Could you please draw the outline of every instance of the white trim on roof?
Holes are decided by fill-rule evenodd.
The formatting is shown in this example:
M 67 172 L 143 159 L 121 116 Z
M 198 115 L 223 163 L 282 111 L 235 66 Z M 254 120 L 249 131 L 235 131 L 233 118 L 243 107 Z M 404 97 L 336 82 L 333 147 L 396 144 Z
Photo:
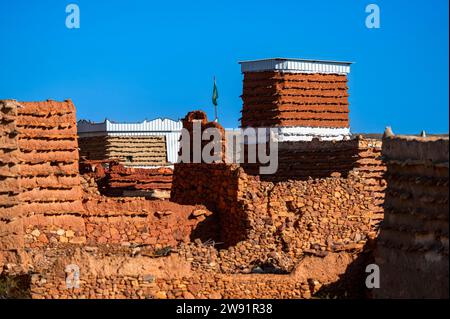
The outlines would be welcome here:
M 181 134 L 181 130 L 183 126 L 181 121 L 176 121 L 169 119 L 163 119 L 159 118 L 151 121 L 144 120 L 142 123 L 136 123 L 114 122 L 106 120 L 102 123 L 96 123 L 84 120 L 78 121 L 77 126 L 78 135 L 81 137 L 104 136 L 165 136 L 166 143 L 167 157 L 168 162 L 172 163 L 176 163 L 178 159 L 179 141 Z
M 291 127 L 254 128 L 243 128 L 235 130 L 226 130 L 227 134 L 232 134 L 238 136 L 247 136 L 251 138 L 247 141 L 243 143 L 247 144 L 264 143 L 271 137 L 274 142 L 281 142 L 312 141 L 315 137 L 322 141 L 338 141 L 350 139 L 352 135 L 350 129 L 351 128 L 337 128 L 315 127 L 309 127 L 293 126 Z M 257 138 L 259 135 L 259 141 Z
M 241 73 L 250 72 L 275 71 L 290 73 L 314 73 L 337 74 L 346 74 L 350 73 L 350 66 L 353 62 L 330 61 L 318 60 L 296 59 L 275 58 L 271 59 L 267 59 L 247 61 L 242 61 L 238 63 L 241 65 Z
M 162 132 L 181 131 L 182 127 L 182 122 L 169 119 L 164 119 L 159 118 L 149 121 L 145 120 L 142 122 L 133 123 L 121 122 L 114 122 L 107 119 L 101 123 L 96 123 L 84 120 L 78 121 L 77 126 L 78 133 L 97 132 L 153 132 L 155 131 Z

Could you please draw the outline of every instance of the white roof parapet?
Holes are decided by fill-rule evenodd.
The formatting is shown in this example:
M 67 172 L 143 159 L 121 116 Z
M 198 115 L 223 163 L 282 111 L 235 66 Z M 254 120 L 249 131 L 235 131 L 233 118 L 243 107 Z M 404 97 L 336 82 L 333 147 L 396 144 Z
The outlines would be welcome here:
M 107 120 L 100 123 L 96 123 L 84 120 L 78 121 L 77 126 L 78 133 L 105 132 L 105 133 L 114 132 L 122 132 L 126 133 L 131 132 L 137 133 L 142 132 L 142 133 L 149 132 L 168 132 L 181 131 L 182 127 L 182 122 L 169 119 L 164 119 L 159 118 L 150 121 L 144 120 L 143 122 L 137 123 L 115 122 Z
M 352 135 L 349 128 L 336 128 L 314 127 L 273 127 L 271 128 L 267 127 L 265 128 L 242 128 L 234 130 L 226 130 L 227 134 L 239 136 L 245 136 L 250 137 L 250 141 L 244 142 L 245 144 L 266 143 L 270 138 L 276 142 L 288 142 L 311 141 L 315 138 L 317 138 L 322 141 L 341 141 L 350 139 Z
M 289 73 L 315 73 L 338 74 L 346 74 L 350 73 L 350 66 L 353 62 L 319 60 L 299 59 L 277 58 L 266 59 L 245 61 L 240 61 L 241 69 L 241 73 L 250 72 L 277 71 Z
M 176 121 L 169 119 L 164 119 L 159 118 L 150 121 L 144 120 L 143 122 L 137 123 L 113 122 L 106 119 L 104 122 L 96 123 L 84 120 L 78 121 L 77 126 L 78 135 L 81 137 L 102 136 L 165 136 L 167 153 L 167 160 L 171 163 L 176 163 L 178 158 L 179 142 L 183 125 L 181 121 Z

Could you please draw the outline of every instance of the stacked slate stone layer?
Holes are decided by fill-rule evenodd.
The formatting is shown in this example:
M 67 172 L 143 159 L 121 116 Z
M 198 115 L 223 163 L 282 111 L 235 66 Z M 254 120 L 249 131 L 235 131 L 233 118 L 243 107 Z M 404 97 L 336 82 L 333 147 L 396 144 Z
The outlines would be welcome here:
M 20 104 L 24 107 L 19 108 L 16 122 L 19 133 L 18 143 L 20 148 L 20 175 L 22 191 L 19 198 L 23 205 L 24 214 L 77 214 L 82 210 L 81 203 L 82 192 L 78 172 L 78 150 L 76 120 L 75 107 L 71 101 L 60 102 L 48 100 L 44 102 L 24 102 Z
M 275 71 L 267 71 L 263 72 L 244 72 L 244 84 L 242 98 L 243 102 L 242 117 L 242 127 L 263 127 L 286 126 L 319 127 L 341 128 L 349 127 L 349 111 L 347 79 L 346 75 L 331 74 L 286 73 Z
M 23 235 L 20 204 L 18 196 L 20 195 L 20 181 L 18 177 L 19 171 L 19 156 L 20 152 L 18 142 L 18 134 L 15 122 L 15 118 L 17 114 L 18 102 L 6 100 L 0 102 L 0 265 L 16 261 L 23 246 Z

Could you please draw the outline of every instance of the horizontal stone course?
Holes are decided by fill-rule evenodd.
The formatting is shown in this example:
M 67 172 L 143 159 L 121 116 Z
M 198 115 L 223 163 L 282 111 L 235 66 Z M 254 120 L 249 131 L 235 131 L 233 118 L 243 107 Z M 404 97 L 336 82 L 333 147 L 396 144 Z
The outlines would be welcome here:
M 375 256 L 375 261 L 380 267 L 381 275 L 381 288 L 375 291 L 375 297 L 382 298 L 448 298 L 448 266 L 449 238 L 448 219 L 449 213 L 448 180 L 449 176 L 448 167 L 448 138 L 430 137 L 430 138 L 402 136 L 383 138 L 383 156 L 387 166 L 386 178 L 387 184 L 384 207 L 386 216 L 378 240 L 378 244 Z

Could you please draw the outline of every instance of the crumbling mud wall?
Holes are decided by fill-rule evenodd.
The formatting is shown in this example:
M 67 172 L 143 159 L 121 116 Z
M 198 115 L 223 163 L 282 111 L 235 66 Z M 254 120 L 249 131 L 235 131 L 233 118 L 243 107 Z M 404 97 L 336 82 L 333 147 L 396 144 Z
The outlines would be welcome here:
M 93 184 L 92 187 L 102 194 L 109 196 L 120 196 L 133 197 L 138 196 L 153 199 L 166 199 L 170 198 L 170 193 L 172 182 L 173 170 L 171 167 L 147 168 L 138 168 L 126 167 L 113 160 L 84 160 L 80 162 L 80 172 L 89 183 Z
M 123 166 L 123 165 L 112 163 L 106 173 L 105 178 L 106 192 L 108 195 L 121 196 L 142 196 L 162 198 L 169 198 L 171 189 L 173 172 L 172 168 L 166 167 L 151 169 L 128 168 Z
M 22 213 L 19 206 L 20 202 L 18 196 L 20 193 L 19 166 L 20 167 L 18 135 L 15 119 L 19 105 L 14 101 L 0 100 L 0 265 L 10 263 L 16 263 L 20 262 L 20 256 L 21 252 L 24 247 L 22 218 Z
M 204 214 L 209 215 L 213 214 L 201 205 L 180 205 L 166 201 L 152 201 L 141 198 L 112 198 L 89 195 L 89 199 L 84 202 L 85 215 L 84 219 L 87 235 L 86 243 L 90 245 L 107 244 L 123 246 L 138 245 L 144 245 L 148 248 L 176 247 L 180 242 L 189 242 L 191 233 L 201 221 L 196 217 Z
M 349 127 L 349 111 L 347 79 L 346 75 L 332 74 L 318 74 L 271 72 L 245 72 L 244 76 L 242 100 L 243 104 L 241 123 L 243 127 L 299 126 L 308 127 L 330 127 L 334 128 Z
M 79 137 L 80 151 L 80 156 L 90 160 L 104 160 L 113 159 L 117 160 L 122 164 L 129 167 L 152 166 L 157 166 L 168 165 L 167 158 L 166 142 L 164 136 L 109 136 L 101 136 Z
M 388 137 L 383 140 L 383 156 L 387 165 L 386 179 L 387 183 L 386 195 L 384 207 L 385 217 L 378 240 L 375 261 L 380 268 L 380 289 L 374 289 L 374 296 L 378 298 L 449 298 L 449 181 L 449 138 L 425 137 Z

